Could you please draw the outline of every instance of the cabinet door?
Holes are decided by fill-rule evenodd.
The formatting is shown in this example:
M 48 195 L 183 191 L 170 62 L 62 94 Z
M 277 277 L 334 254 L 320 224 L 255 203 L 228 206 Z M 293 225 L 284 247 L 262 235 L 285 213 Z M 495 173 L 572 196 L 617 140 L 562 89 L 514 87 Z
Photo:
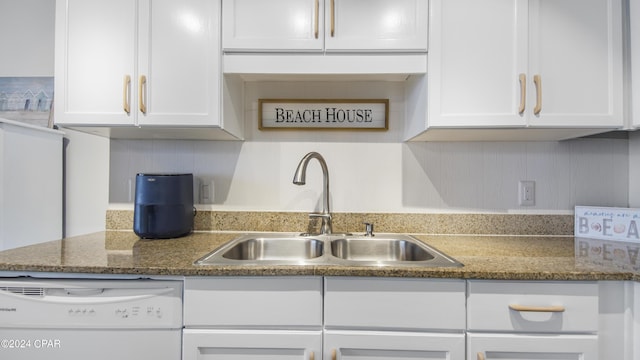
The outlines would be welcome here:
M 139 77 L 135 80 L 138 85 L 137 103 L 138 125 L 205 126 L 220 125 L 220 90 L 219 25 L 220 21 L 219 2 L 206 0 L 140 0 L 139 50 Z
M 428 0 L 325 0 L 325 47 L 327 51 L 335 50 L 339 51 L 360 50 L 364 51 L 368 50 L 377 51 L 392 50 L 427 51 L 428 19 Z
M 129 0 L 56 0 L 55 85 L 55 122 L 61 124 L 76 124 L 99 125 L 105 124 L 134 125 L 136 115 L 126 111 L 130 102 L 136 75 L 135 65 L 136 47 L 135 35 L 137 18 L 136 13 L 137 2 Z
M 620 0 L 531 0 L 529 9 L 530 13 L 530 68 L 527 80 L 529 84 L 527 111 L 533 111 L 536 104 L 540 106 L 539 113 L 531 113 L 529 120 L 530 126 L 563 127 L 578 127 L 623 126 L 623 87 L 622 20 Z M 533 83 L 533 76 L 540 76 L 540 82 L 536 87 Z
M 185 282 L 184 299 L 184 321 L 186 327 L 207 328 L 219 328 L 322 329 L 322 278 L 298 276 L 294 277 L 285 276 L 253 277 L 226 276 L 220 277 L 186 278 Z
M 387 360 L 411 359 L 444 360 L 465 360 L 465 334 L 436 334 L 424 333 L 380 332 L 334 331 L 326 331 L 324 341 L 323 360 L 362 360 L 366 359 Z
M 527 0 L 430 0 L 431 11 L 429 41 L 428 84 L 428 127 L 484 127 L 488 126 L 505 127 L 524 127 L 526 123 L 524 112 L 520 112 L 522 88 L 519 74 L 526 74 L 527 64 L 526 54 L 527 48 L 527 23 L 526 14 Z
M 431 330 L 462 331 L 465 327 L 465 281 L 457 279 L 376 278 L 372 277 L 357 278 L 345 277 L 325 277 L 324 308 L 324 329 L 351 329 L 420 331 Z
M 266 360 L 309 360 L 320 359 L 322 347 L 322 331 L 263 331 L 241 330 L 205 330 L 185 329 L 183 337 L 183 360 L 253 360 L 257 359 Z
M 502 334 L 483 334 L 467 333 L 467 359 L 488 360 L 496 359 L 509 360 L 598 360 L 598 340 L 596 335 L 524 335 Z
M 222 0 L 222 27 L 223 49 L 227 51 L 264 51 L 311 50 L 321 51 L 323 47 L 323 0 Z

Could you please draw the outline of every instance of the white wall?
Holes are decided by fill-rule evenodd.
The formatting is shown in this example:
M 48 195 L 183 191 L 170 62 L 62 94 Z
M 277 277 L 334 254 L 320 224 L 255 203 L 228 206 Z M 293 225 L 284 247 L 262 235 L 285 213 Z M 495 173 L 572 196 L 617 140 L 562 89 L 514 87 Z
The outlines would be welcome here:
M 0 54 L 0 77 L 11 76 L 53 76 L 54 68 L 54 0 L 0 0 Z
M 198 178 L 216 183 L 213 209 L 234 210 L 307 211 L 320 206 L 322 179 L 319 166 L 311 162 L 306 186 L 292 185 L 293 174 L 299 160 L 309 151 L 318 151 L 325 157 L 329 168 L 333 211 L 345 212 L 539 212 L 570 213 L 575 205 L 627 206 L 629 182 L 628 140 L 624 139 L 594 138 L 560 142 L 402 143 L 404 108 L 404 82 L 360 82 L 326 83 L 265 82 L 246 84 L 245 118 L 246 142 L 173 141 L 159 140 L 139 141 L 111 140 L 110 199 L 112 203 L 132 202 L 133 189 L 132 185 L 136 172 L 192 172 Z M 311 97 L 320 98 L 341 97 L 390 98 L 390 127 L 388 132 L 326 131 L 259 131 L 257 124 L 257 99 L 270 97 L 281 98 Z M 536 180 L 536 206 L 522 208 L 517 202 L 518 180 Z

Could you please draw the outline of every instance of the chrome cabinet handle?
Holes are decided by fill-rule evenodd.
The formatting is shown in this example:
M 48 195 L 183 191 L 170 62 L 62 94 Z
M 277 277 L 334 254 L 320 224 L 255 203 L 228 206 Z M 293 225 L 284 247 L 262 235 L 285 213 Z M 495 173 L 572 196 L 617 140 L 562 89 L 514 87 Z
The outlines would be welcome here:
M 510 304 L 509 307 L 511 310 L 523 312 L 549 312 L 554 313 L 559 312 L 563 312 L 566 310 L 564 306 L 530 306 L 515 304 Z
M 128 116 L 130 113 L 129 92 L 129 91 L 131 79 L 130 75 L 126 75 L 124 76 L 123 87 L 123 109 L 126 113 Z
M 331 0 L 330 4 L 331 6 L 331 28 L 330 33 L 331 31 L 331 37 L 334 37 L 335 31 L 335 0 Z
M 541 111 L 542 107 L 542 93 L 541 76 L 539 75 L 534 75 L 533 79 L 536 89 L 536 104 L 534 108 L 534 115 L 539 115 Z
M 319 33 L 319 0 L 315 0 L 315 12 L 314 31 L 314 35 L 316 39 L 318 39 Z
M 138 99 L 139 103 L 139 107 L 140 111 L 144 114 L 146 114 L 147 110 L 144 100 L 146 93 L 146 86 L 147 80 L 145 75 L 141 75 L 139 79 Z
M 518 111 L 521 115 L 524 113 L 526 104 L 526 76 L 524 73 L 520 73 L 522 74 L 519 74 L 519 80 L 521 93 L 520 100 L 520 105 Z

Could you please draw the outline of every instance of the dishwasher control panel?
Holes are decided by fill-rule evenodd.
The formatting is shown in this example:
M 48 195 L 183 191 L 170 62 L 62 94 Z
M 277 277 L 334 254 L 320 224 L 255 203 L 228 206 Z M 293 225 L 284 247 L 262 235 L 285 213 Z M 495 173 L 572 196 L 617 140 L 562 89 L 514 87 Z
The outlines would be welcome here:
M 0 284 L 0 328 L 23 328 L 36 327 L 47 328 L 71 326 L 85 328 L 135 328 L 139 329 L 152 328 L 182 328 L 182 281 L 150 280 L 39 280 L 1 279 Z

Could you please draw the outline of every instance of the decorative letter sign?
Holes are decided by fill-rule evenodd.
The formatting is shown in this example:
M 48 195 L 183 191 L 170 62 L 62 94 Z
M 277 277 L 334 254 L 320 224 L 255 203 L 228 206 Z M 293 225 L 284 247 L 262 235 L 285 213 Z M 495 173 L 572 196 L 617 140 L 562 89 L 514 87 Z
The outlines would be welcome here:
M 626 208 L 594 207 L 575 206 L 575 216 L 574 233 L 575 237 L 609 240 L 640 243 L 640 209 Z
M 332 129 L 384 130 L 388 130 L 388 99 L 362 100 L 323 100 L 317 99 L 307 100 L 259 99 L 259 126 L 260 130 L 275 129 L 321 130 Z

